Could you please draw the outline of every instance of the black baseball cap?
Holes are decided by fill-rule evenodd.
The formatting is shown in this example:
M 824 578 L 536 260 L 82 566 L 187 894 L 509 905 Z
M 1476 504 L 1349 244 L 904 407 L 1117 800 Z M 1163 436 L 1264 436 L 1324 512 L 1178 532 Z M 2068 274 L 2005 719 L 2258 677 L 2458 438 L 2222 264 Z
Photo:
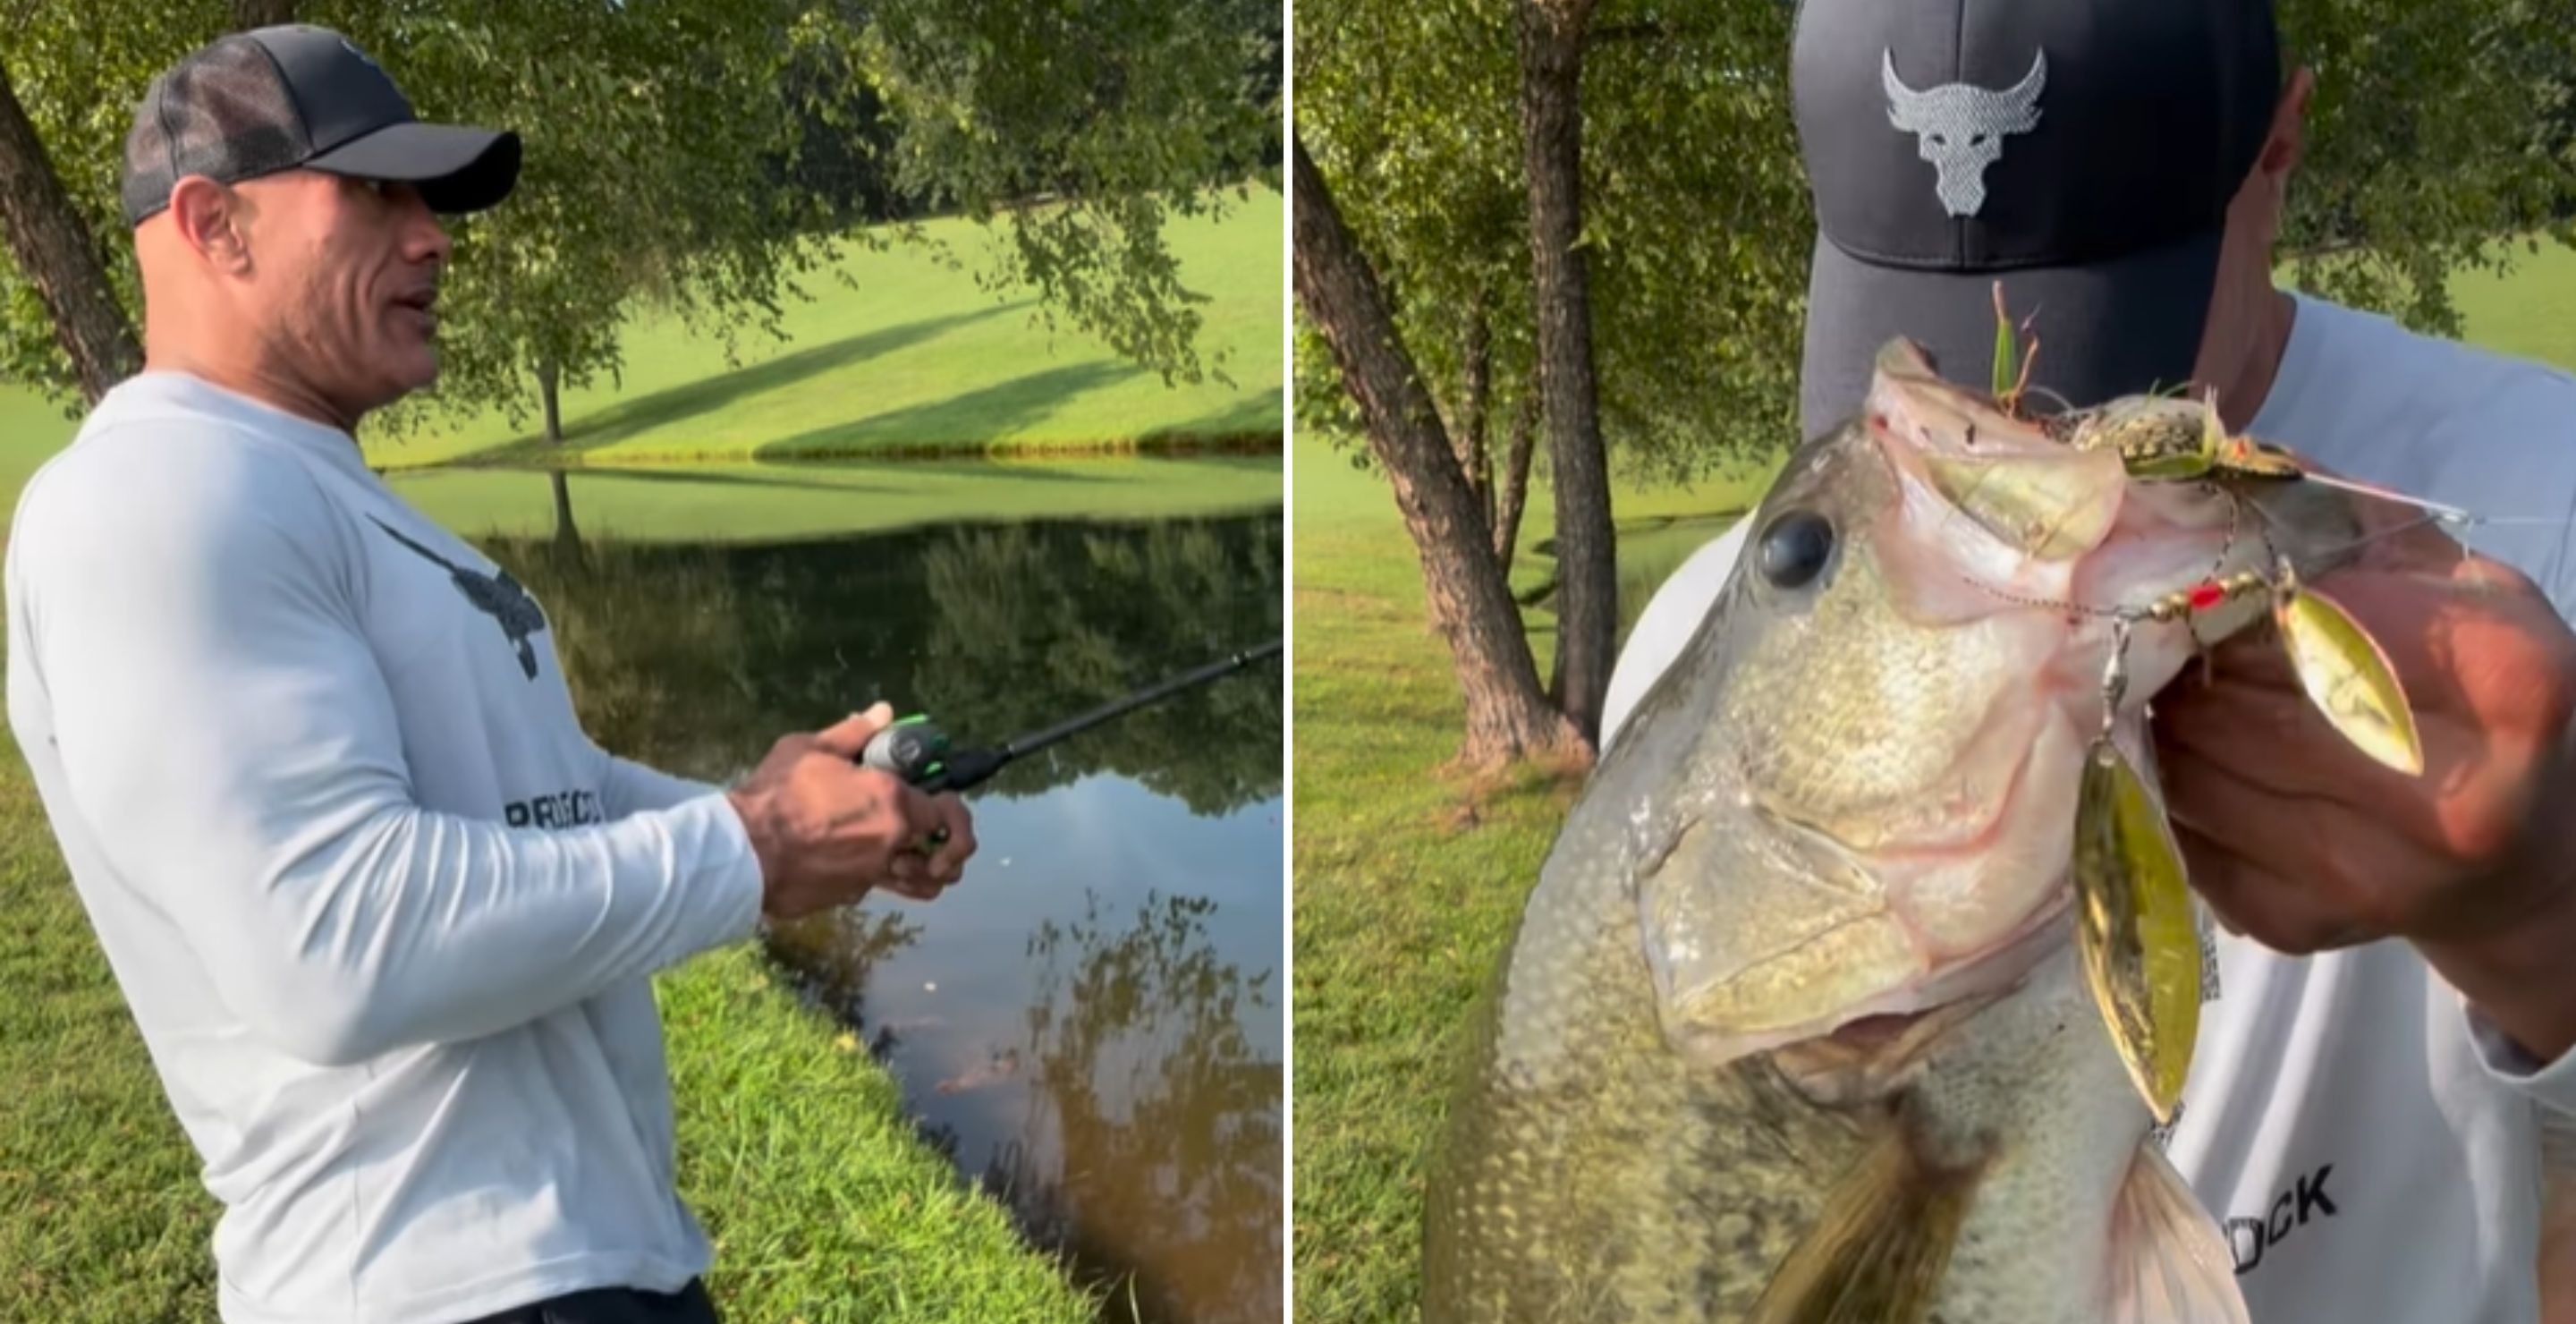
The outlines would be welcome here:
M 2257 158 L 2284 82 L 2277 36 L 2268 0 L 1802 0 L 1790 65 L 1796 123 L 1819 230 L 1812 261 L 1801 398 L 1802 430 L 1812 437 L 1858 410 L 1879 348 L 1899 334 L 1923 345 L 1944 377 L 1980 389 L 1990 381 L 1996 327 L 1992 286 L 1999 278 L 2015 326 L 2031 316 L 2039 345 L 2030 380 L 2079 408 L 2122 394 L 2177 386 L 2191 379 L 2214 281 L 2227 209 Z
M 309 25 L 282 25 L 227 35 L 192 53 L 153 81 L 140 104 L 126 146 L 121 184 L 122 213 L 132 226 L 167 207 L 170 191 L 182 176 L 199 175 L 228 183 L 297 168 L 414 185 L 434 212 L 467 213 L 494 206 L 513 190 L 522 148 L 516 133 L 420 122 L 409 102 L 379 65 L 336 31 Z

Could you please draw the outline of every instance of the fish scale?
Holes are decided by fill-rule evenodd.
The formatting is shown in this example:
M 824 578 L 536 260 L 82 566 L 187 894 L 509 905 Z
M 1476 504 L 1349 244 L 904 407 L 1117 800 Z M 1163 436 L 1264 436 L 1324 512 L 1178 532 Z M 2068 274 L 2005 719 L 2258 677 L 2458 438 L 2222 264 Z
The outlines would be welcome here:
M 1482 1007 L 1493 1034 L 1481 1035 L 1451 1127 L 1476 1142 L 1451 1149 L 1449 1177 L 1433 1194 L 1425 1268 L 1425 1321 L 1715 1321 L 1739 1318 L 1760 1292 L 1762 1267 L 1779 1262 L 1811 1225 L 1824 1193 L 1814 1174 L 1846 1165 L 1861 1141 L 1855 1120 L 1796 1105 L 1767 1063 L 1703 1073 L 1664 1051 L 1631 924 L 1600 922 L 1632 901 L 1626 841 L 1596 819 L 1591 830 L 1562 838 L 1550 886 L 1532 899 L 1519 931 L 1570 933 L 1569 943 L 1521 944 Z M 1487 1254 L 1500 1246 L 1547 1248 L 1543 1253 Z M 1582 1129 L 1561 1124 L 1569 1115 L 1591 1119 Z
M 2144 707 L 2199 647 L 2264 619 L 2250 606 L 2140 617 L 2117 628 L 2033 589 L 2062 584 L 2132 609 L 2283 557 L 2306 579 L 2347 557 L 2359 527 L 2347 491 L 2224 471 L 2187 483 L 2075 473 L 2087 453 L 1936 379 L 1893 347 L 1859 417 L 1794 454 L 1753 516 L 1754 538 L 1713 608 L 1597 766 L 1547 856 L 1472 1023 L 1425 1201 L 1422 1316 L 1431 1324 L 1669 1321 L 1703 1324 L 2242 1324 L 2225 1240 L 2148 1139 L 2152 1118 L 2079 961 L 2071 878 L 2077 782 L 2105 712 L 2089 678 L 2104 675 L 2117 636 L 2128 660 L 2110 730 L 2156 816 Z M 1944 488 L 1931 455 L 1964 455 L 1972 437 L 1980 478 Z M 2104 1313 L 2137 1298 L 2181 1302 L 2184 1313 Z M 2044 481 L 2015 482 L 2020 459 L 2047 465 Z M 1792 527 L 1799 537 L 1765 548 L 1763 531 Z

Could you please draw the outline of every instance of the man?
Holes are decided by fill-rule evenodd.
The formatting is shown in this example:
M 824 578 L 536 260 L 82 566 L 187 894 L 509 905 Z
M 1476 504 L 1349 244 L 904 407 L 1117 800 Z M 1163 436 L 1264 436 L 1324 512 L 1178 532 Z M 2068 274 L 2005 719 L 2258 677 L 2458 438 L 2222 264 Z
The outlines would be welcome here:
M 874 886 L 934 898 L 975 849 L 966 812 L 852 762 L 886 711 L 785 740 L 732 792 L 667 776 L 604 753 L 579 728 L 541 608 L 473 549 L 405 505 L 371 473 L 352 434 L 361 417 L 435 381 L 438 286 L 450 249 L 434 213 L 488 209 L 513 190 L 521 151 L 515 135 L 422 123 L 385 73 L 336 33 L 300 25 L 227 36 L 157 78 L 135 115 L 122 182 L 146 299 L 145 371 L 111 391 L 21 497 L 6 561 L 9 715 L 88 913 L 222 1212 L 213 1241 L 227 1323 L 709 1320 L 706 1238 L 675 1195 L 672 1105 L 650 975 L 696 953 L 753 936 L 759 922 L 852 902 Z M 950 840 L 926 860 L 912 848 L 942 827 Z
M 2576 798 L 2565 734 L 2576 702 L 2576 574 L 2563 521 L 2478 531 L 2476 560 L 2391 537 L 2362 568 L 2323 582 L 2384 645 L 2417 709 L 2429 766 L 2419 780 L 2378 769 L 2317 720 L 2267 640 L 2222 649 L 2214 686 L 2186 685 L 2158 705 L 2160 760 L 2194 885 L 2229 931 L 2214 941 L 2200 1046 L 2167 1151 L 2225 1227 L 2256 1324 L 2345 1319 L 2397 1324 L 2528 1324 L 2538 1315 L 2539 1131 L 2576 1117 L 2576 858 L 2563 808 Z M 2036 312 L 2035 384 L 2078 404 L 2189 381 L 2212 386 L 2229 427 L 2287 445 L 2333 470 L 2490 515 L 2565 517 L 2576 503 L 2576 380 L 2403 330 L 2385 320 L 2273 289 L 2270 258 L 2313 81 L 2305 69 L 2285 82 L 2267 7 L 2219 0 L 1966 4 L 1961 0 L 1805 0 L 1792 59 L 1796 113 L 1819 220 L 1804 359 L 1803 428 L 1813 436 L 1857 410 L 1876 349 L 1894 334 L 1914 336 L 1955 380 L 1983 384 L 1995 338 L 1991 284 L 1999 278 L 2015 317 Z M 1695 554 L 1653 598 L 1614 673 L 1603 727 L 1609 740 L 1721 593 L 1748 532 L 1742 526 Z

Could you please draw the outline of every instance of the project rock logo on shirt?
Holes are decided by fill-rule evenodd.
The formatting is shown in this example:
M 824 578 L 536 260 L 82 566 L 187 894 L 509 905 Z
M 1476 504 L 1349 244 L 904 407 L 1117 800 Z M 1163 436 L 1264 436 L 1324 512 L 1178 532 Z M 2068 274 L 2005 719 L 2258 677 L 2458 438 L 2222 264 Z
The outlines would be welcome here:
M 504 569 L 491 576 L 457 565 L 370 514 L 369 518 L 397 541 L 420 556 L 446 569 L 459 592 L 478 610 L 492 617 L 516 650 L 523 673 L 533 682 L 538 673 L 538 663 L 530 636 L 547 628 L 542 610 Z

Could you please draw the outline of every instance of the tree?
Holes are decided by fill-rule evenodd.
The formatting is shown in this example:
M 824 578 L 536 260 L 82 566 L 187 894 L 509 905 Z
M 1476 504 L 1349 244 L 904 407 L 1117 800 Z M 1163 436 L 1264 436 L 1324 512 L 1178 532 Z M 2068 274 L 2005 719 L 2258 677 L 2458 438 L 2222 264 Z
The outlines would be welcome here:
M 1509 569 L 1543 406 L 1558 510 L 1559 694 L 1588 742 L 1606 680 L 1617 623 L 1607 476 L 1613 455 L 1635 470 L 1687 476 L 1776 441 L 1791 416 L 1790 363 L 1729 350 L 1793 343 L 1810 220 L 1797 176 L 1783 74 L 1766 51 L 1786 51 L 1786 17 L 1772 4 L 1675 7 L 1604 0 L 1599 12 L 1433 1 L 1325 0 L 1299 6 L 1298 128 L 1393 302 L 1396 327 L 1448 427 L 1491 559 Z M 1364 430 L 1321 322 L 1310 310 L 1299 322 L 1300 422 L 1355 437 Z M 1509 442 L 1497 476 L 1492 437 L 1507 419 Z
M 115 300 L 104 269 L 8 79 L 6 68 L 0 68 L 0 225 L 9 248 L 40 298 L 85 400 L 94 404 L 114 383 L 139 368 L 141 356 L 133 329 Z
M 1035 284 L 1049 299 L 1038 316 L 1052 325 L 1055 308 L 1167 382 L 1224 377 L 1222 357 L 1203 358 L 1195 347 L 1203 298 L 1179 284 L 1177 262 L 1160 240 L 1167 218 L 1223 214 L 1227 190 L 1242 196 L 1241 163 L 1258 160 L 1258 185 L 1277 187 L 1277 81 L 1253 72 L 1278 60 L 1276 26 L 1245 0 L 910 0 L 867 10 L 865 25 L 847 23 L 846 66 L 876 89 L 906 131 L 894 154 L 896 186 L 1003 232 L 987 280 Z
M 177 0 L 163 5 L 117 0 L 82 6 L 0 0 L 0 83 L 6 83 L 8 107 L 0 109 L 0 228 L 8 259 L 0 264 L 0 379 L 36 384 L 59 400 L 93 401 L 142 361 L 132 310 L 140 307 L 117 200 L 117 172 L 132 111 L 153 73 L 232 21 L 228 6 L 208 0 Z
M 438 414 L 498 405 L 516 420 L 538 412 L 560 436 L 559 391 L 618 371 L 621 326 L 640 299 L 665 304 L 734 353 L 740 333 L 777 332 L 780 308 L 837 242 L 829 194 L 798 168 L 815 128 L 888 140 L 897 189 L 1005 228 L 987 279 L 1038 284 L 1046 316 L 1060 314 L 1170 378 L 1200 376 L 1196 315 L 1159 230 L 1166 217 L 1214 208 L 1213 186 L 1260 152 L 1275 105 L 1247 74 L 1267 38 L 1243 4 L 1002 5 L 991 0 L 923 0 L 871 8 L 841 0 L 634 0 L 612 5 L 525 5 L 494 0 L 306 0 L 294 16 L 339 28 L 380 58 L 426 116 L 517 127 L 529 141 L 521 191 L 505 207 L 452 224 L 458 252 L 442 297 L 442 385 L 381 418 L 396 433 Z M 136 309 L 128 236 L 115 216 L 115 162 L 134 102 L 153 73 L 215 34 L 288 8 L 271 0 L 184 0 L 170 6 L 103 0 L 91 6 L 35 6 L 2 57 L 120 309 Z M 56 268 L 16 251 L 0 271 L 0 375 L 65 396 L 88 371 L 64 347 L 59 318 L 26 273 Z M 25 162 L 9 159 L 13 195 Z
M 231 0 L 234 29 L 249 30 L 286 24 L 294 21 L 296 0 Z
M 1610 472 L 1651 482 L 1761 466 L 1795 440 L 1795 382 L 1813 223 L 1789 107 L 1788 48 L 1795 7 L 1772 0 L 1600 0 L 1580 25 L 1579 63 L 1569 62 L 1571 0 L 1299 0 L 1296 128 L 1372 265 L 1426 389 L 1452 424 L 1457 465 L 1473 473 L 1493 462 L 1485 434 L 1526 406 L 1544 340 L 1570 345 L 1572 327 L 1588 319 L 1600 450 Z M 2292 189 L 2286 258 L 2298 283 L 2426 330 L 2458 332 L 2446 280 L 2462 267 L 2499 267 L 2544 234 L 2565 237 L 2576 159 L 2566 87 L 2576 64 L 2576 31 L 2563 0 L 2480 0 L 2435 7 L 2390 0 L 2279 0 L 2287 53 L 2320 69 L 2307 162 Z M 1561 437 L 1553 401 L 1544 463 L 1559 492 L 1560 648 L 1588 639 L 1607 520 L 1565 494 L 1590 489 L 1591 442 Z M 1310 313 L 1296 327 L 1299 424 L 1351 445 L 1366 428 L 1326 331 Z M 1551 253 L 1578 254 L 1586 317 L 1540 316 L 1548 284 L 1564 290 L 1578 263 L 1548 272 Z M 1514 482 L 1508 470 L 1485 489 L 1497 555 L 1510 556 Z M 1573 709 L 1590 690 L 1578 658 L 1559 656 L 1557 686 Z M 1548 117 L 1544 143 L 1513 116 L 1571 105 L 1579 133 Z M 1572 240 L 1540 244 L 1541 225 L 1565 226 L 1571 197 Z M 1570 476 L 1558 445 L 1581 453 Z
M 382 421 L 393 433 L 466 410 L 498 406 L 516 423 L 534 409 L 549 443 L 562 442 L 560 392 L 620 374 L 622 328 L 630 302 L 644 297 L 673 310 L 733 357 L 746 330 L 780 336 L 781 297 L 799 293 L 793 278 L 817 267 L 831 245 L 812 222 L 821 200 L 773 178 L 770 157 L 795 150 L 800 108 L 778 92 L 796 52 L 792 29 L 804 12 L 801 0 L 655 0 L 623 6 L 524 5 L 505 0 L 456 0 L 390 9 L 372 0 L 337 5 L 319 0 L 306 8 L 380 56 L 429 116 L 515 128 L 526 142 L 520 185 L 503 206 L 449 225 L 457 250 L 442 293 L 442 312 L 465 332 L 444 336 L 440 386 Z M 808 94 L 843 101 L 849 93 L 815 85 Z M 539 54 L 580 50 L 579 61 Z
M 112 385 L 142 367 L 142 345 L 108 275 L 108 267 L 90 238 L 93 227 L 67 191 L 0 58 L 0 238 L 38 296 L 67 370 L 85 404 L 95 404 Z M 54 5 L 54 13 L 27 5 L 5 18 L 19 38 L 14 51 L 36 56 L 36 67 L 44 71 L 47 53 L 61 58 L 65 47 L 86 48 L 40 21 L 63 18 L 68 5 Z M 291 21 L 297 0 L 228 0 L 232 28 L 261 28 Z M 167 26 L 145 21 L 134 29 L 134 52 L 155 52 L 167 43 Z M 72 58 L 72 83 L 98 74 L 98 67 Z M 186 4 L 162 14 L 162 20 L 198 18 Z M 125 71 L 138 64 L 117 64 Z
M 1616 577 L 1606 462 L 1599 422 L 1592 344 L 1593 325 L 1584 251 L 1581 247 L 1582 203 L 1580 79 L 1593 0 L 1518 0 L 1522 122 L 1529 198 L 1529 235 L 1538 311 L 1539 383 L 1555 482 L 1560 602 L 1553 692 L 1585 742 L 1596 742 L 1616 639 Z
M 2551 131 L 2566 79 L 2576 68 L 2576 13 L 2562 0 L 2484 0 L 2424 7 L 2399 0 L 2276 0 L 2286 63 L 2315 68 L 2318 88 L 2308 113 L 2306 157 L 2291 184 L 2282 245 L 2292 281 L 2323 296 L 2385 313 L 2415 329 L 2456 337 L 2465 331 L 2449 288 L 2452 275 L 2465 270 L 2503 271 L 2544 238 L 2576 243 L 2576 227 L 2558 212 L 2576 182 L 2576 162 Z
M 1534 660 L 1499 564 L 1488 552 L 1488 526 L 1476 504 L 1377 280 L 1300 138 L 1292 138 L 1293 268 L 1297 298 L 1330 344 L 1349 396 L 1358 404 L 1370 444 L 1388 473 L 1422 563 L 1434 626 L 1449 644 L 1465 700 L 1466 734 L 1462 760 L 1479 768 L 1538 753 L 1560 751 L 1577 736 L 1540 694 Z

